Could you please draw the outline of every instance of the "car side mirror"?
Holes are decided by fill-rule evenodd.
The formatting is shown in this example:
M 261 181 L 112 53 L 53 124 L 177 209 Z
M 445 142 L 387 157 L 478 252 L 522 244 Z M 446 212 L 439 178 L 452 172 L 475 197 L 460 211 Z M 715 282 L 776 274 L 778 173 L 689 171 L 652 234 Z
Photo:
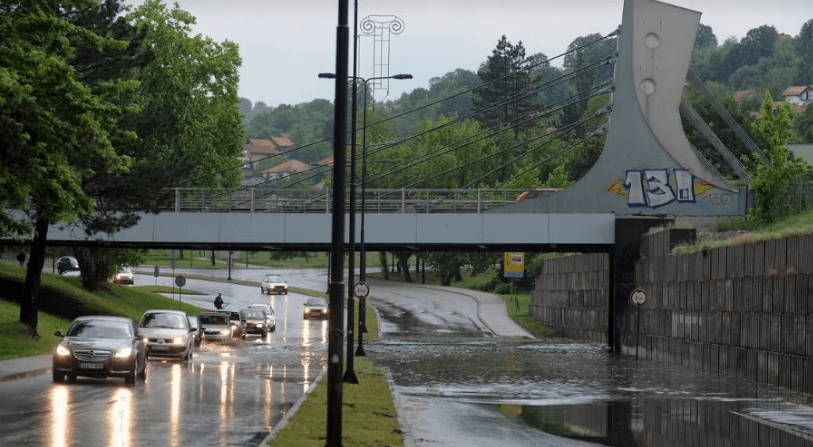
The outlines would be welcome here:
M 196 332 L 196 329 L 194 327 L 190 327 L 189 330 L 190 333 L 195 332 Z
M 65 334 L 61 331 L 63 330 L 58 330 L 56 331 L 55 331 L 54 335 L 60 337 L 64 338 L 65 336 Z

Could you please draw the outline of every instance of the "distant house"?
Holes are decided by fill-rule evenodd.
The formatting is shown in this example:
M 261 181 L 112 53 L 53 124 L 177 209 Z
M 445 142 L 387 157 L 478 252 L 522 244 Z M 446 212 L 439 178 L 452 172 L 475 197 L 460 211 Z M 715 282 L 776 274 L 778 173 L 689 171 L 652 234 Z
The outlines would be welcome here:
M 257 170 L 259 161 L 270 157 L 277 154 L 285 153 L 293 148 L 293 144 L 288 134 L 283 134 L 282 136 L 270 138 L 264 138 L 250 139 L 248 144 L 244 145 L 244 157 L 250 164 L 250 170 Z
M 733 98 L 734 102 L 739 104 L 741 102 L 747 98 L 756 95 L 756 91 L 754 90 L 741 90 L 739 91 L 735 91 L 733 94 Z
M 283 179 L 292 175 L 310 170 L 310 166 L 307 164 L 298 160 L 289 160 L 264 170 L 260 174 L 267 180 L 274 180 Z
M 813 103 L 813 85 L 808 85 L 804 86 L 789 86 L 781 95 L 793 104 L 793 105 L 798 106 L 806 107 L 808 104 Z

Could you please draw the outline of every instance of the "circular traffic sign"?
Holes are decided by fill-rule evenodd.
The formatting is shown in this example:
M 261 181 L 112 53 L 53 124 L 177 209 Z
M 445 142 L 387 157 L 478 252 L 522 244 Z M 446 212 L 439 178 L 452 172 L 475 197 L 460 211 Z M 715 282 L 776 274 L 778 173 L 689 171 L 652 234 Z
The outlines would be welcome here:
M 362 299 L 366 298 L 370 294 L 370 289 L 369 285 L 365 282 L 359 282 L 354 285 L 354 292 L 356 297 Z
M 178 287 L 182 287 L 186 284 L 186 280 L 184 276 L 178 276 L 175 278 L 175 282 Z
M 636 289 L 631 292 L 630 296 L 630 300 L 632 304 L 637 306 L 641 306 L 647 301 L 647 296 L 646 292 L 642 289 Z

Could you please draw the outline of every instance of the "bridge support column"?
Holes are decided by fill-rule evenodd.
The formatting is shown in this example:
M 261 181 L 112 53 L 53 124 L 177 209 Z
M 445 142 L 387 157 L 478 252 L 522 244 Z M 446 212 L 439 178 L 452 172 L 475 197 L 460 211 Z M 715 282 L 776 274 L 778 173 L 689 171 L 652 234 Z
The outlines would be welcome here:
M 624 317 L 630 307 L 629 294 L 637 287 L 634 266 L 639 257 L 642 236 L 648 232 L 652 227 L 663 226 L 672 223 L 674 219 L 661 216 L 617 216 L 615 227 L 615 245 L 609 257 L 610 288 L 608 326 L 608 343 L 612 352 L 621 353 L 621 344 L 620 335 L 623 330 Z

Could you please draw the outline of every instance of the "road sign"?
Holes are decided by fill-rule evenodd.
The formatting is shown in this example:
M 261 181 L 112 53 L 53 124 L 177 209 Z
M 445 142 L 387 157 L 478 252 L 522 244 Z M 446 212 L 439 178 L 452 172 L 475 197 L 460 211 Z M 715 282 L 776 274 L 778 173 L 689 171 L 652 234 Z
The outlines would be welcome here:
M 175 278 L 175 282 L 178 287 L 182 287 L 186 284 L 186 280 L 184 276 L 180 275 Z
M 354 285 L 354 293 L 357 298 L 364 299 L 370 294 L 370 286 L 365 282 L 359 282 Z
M 504 252 L 504 278 L 524 278 L 524 253 L 520 252 Z
M 641 306 L 647 301 L 647 296 L 646 292 L 642 289 L 636 289 L 631 292 L 630 296 L 630 300 L 632 304 L 637 306 Z

